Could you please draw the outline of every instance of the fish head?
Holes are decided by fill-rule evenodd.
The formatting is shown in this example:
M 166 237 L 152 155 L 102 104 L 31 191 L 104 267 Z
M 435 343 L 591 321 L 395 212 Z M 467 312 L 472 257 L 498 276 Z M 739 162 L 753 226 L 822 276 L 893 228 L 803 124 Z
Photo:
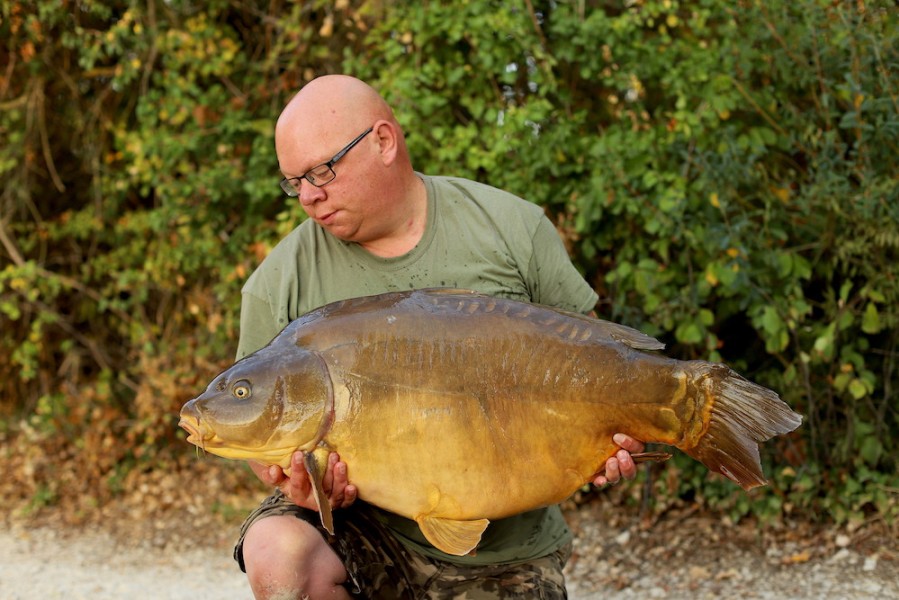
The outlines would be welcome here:
M 179 425 L 188 432 L 187 441 L 206 451 L 226 458 L 255 460 L 264 464 L 277 464 L 284 468 L 289 466 L 292 453 L 297 449 L 312 450 L 325 435 L 333 418 L 333 393 L 327 366 L 317 353 L 295 348 L 287 352 L 274 352 L 268 347 L 243 359 L 217 376 L 202 394 L 186 403 L 181 409 Z

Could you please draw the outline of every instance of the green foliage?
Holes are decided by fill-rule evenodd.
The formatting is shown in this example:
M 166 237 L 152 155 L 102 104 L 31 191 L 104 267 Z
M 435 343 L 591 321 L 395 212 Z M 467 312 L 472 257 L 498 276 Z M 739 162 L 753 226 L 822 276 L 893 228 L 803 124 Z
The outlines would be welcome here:
M 632 2 L 403 2 L 379 1 L 173 2 L 81 1 L 77 9 L 44 0 L 6 3 L 0 10 L 5 67 L 0 74 L 0 248 L 0 409 L 11 419 L 23 416 L 28 444 L 68 446 L 64 459 L 90 463 L 94 479 L 115 488 L 124 471 L 189 448 L 175 440 L 174 413 L 234 352 L 240 284 L 267 252 L 300 218 L 296 204 L 280 197 L 272 125 L 283 104 L 306 80 L 331 71 L 356 74 L 379 88 L 398 111 L 418 171 L 472 177 L 540 203 L 554 219 L 576 262 L 601 295 L 601 314 L 663 338 L 675 357 L 722 360 L 776 391 L 807 418 L 799 432 L 767 447 L 773 488 L 743 496 L 695 465 L 681 464 L 682 482 L 659 484 L 657 492 L 672 498 L 694 498 L 739 515 L 810 511 L 844 521 L 875 513 L 895 518 L 897 508 L 897 344 L 899 340 L 899 184 L 894 166 L 899 134 L 898 33 L 891 2 L 640 0 Z M 57 487 L 23 483 L 37 498 L 58 498 Z
M 840 520 L 864 506 L 884 510 L 885 504 L 865 501 L 871 486 L 883 489 L 895 512 L 897 434 L 896 368 L 899 315 L 899 187 L 893 162 L 899 138 L 899 102 L 894 78 L 899 38 L 889 3 L 763 2 L 679 2 L 666 0 L 624 4 L 528 2 L 512 7 L 502 3 L 439 3 L 386 15 L 373 33 L 371 50 L 349 66 L 385 91 L 405 122 L 420 171 L 461 173 L 504 187 L 544 205 L 557 222 L 576 259 L 601 294 L 605 315 L 661 337 L 678 356 L 723 360 L 777 391 L 807 417 L 800 434 L 775 444 L 774 454 L 800 468 L 828 474 L 808 489 L 795 491 L 806 509 L 824 509 Z M 761 512 L 797 502 L 786 488 L 786 499 L 735 500 L 735 511 Z M 716 505 L 719 490 L 697 470 L 685 486 Z M 865 482 L 837 502 L 835 494 L 848 492 L 837 481 Z M 730 498 L 732 486 L 722 483 L 721 499 Z
M 295 210 L 280 194 L 272 140 L 274 120 L 289 96 L 307 79 L 336 67 L 328 47 L 351 48 L 362 21 L 343 24 L 341 38 L 324 30 L 333 13 L 329 2 L 237 3 L 138 2 L 103 0 L 77 2 L 77 8 L 49 0 L 5 3 L 0 11 L 4 66 L 0 79 L 0 173 L 4 179 L 0 208 L 0 415 L 23 432 L 17 440 L 43 449 L 31 457 L 42 466 L 24 465 L 16 473 L 23 493 L 64 500 L 84 490 L 101 489 L 100 496 L 117 492 L 127 470 L 189 453 L 175 426 L 179 406 L 234 356 L 241 283 L 291 223 Z M 66 490 L 49 496 L 38 487 L 45 478 L 51 491 Z

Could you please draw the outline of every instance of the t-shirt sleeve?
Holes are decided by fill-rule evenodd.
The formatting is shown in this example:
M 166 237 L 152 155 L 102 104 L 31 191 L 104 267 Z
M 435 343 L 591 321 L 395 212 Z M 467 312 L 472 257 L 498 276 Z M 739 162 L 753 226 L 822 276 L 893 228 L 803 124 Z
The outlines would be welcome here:
M 539 221 L 533 235 L 533 251 L 529 262 L 527 275 L 533 302 L 586 314 L 594 309 L 598 297 L 592 288 L 583 278 L 571 261 L 558 233 L 549 220 L 544 216 Z
M 252 293 L 244 291 L 242 297 L 240 316 L 240 333 L 236 358 L 238 360 L 258 350 L 266 345 L 279 333 L 280 329 L 273 314 L 272 308 L 269 304 Z

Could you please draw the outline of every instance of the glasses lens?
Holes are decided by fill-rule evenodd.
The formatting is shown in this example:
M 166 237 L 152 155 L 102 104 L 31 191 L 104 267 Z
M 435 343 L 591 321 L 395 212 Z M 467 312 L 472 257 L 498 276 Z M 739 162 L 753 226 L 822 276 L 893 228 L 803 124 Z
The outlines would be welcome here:
M 299 189 L 301 178 L 285 179 L 280 180 L 280 187 L 287 195 L 291 197 L 295 197 L 299 195 L 300 189 Z
M 322 186 L 335 178 L 335 172 L 326 164 L 315 167 L 305 174 L 305 178 L 314 185 L 318 187 Z

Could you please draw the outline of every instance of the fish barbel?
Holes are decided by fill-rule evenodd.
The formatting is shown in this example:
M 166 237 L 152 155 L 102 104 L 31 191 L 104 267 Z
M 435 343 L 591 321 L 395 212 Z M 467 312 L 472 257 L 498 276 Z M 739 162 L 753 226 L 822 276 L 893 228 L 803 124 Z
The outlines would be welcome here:
M 306 467 L 319 493 L 322 522 L 330 528 L 330 508 L 319 481 L 329 451 L 338 451 L 362 500 L 416 521 L 431 544 L 449 554 L 463 555 L 474 549 L 489 521 L 560 502 L 591 479 L 618 449 L 611 436 L 620 431 L 642 441 L 672 445 L 747 489 L 765 484 L 757 444 L 798 427 L 802 420 L 773 391 L 747 381 L 725 365 L 699 361 L 681 361 L 650 352 L 664 348 L 656 339 L 624 326 L 561 310 L 457 290 L 432 289 L 379 295 L 328 304 L 293 321 L 269 344 L 218 375 L 203 394 L 183 405 L 180 425 L 189 432 L 188 441 L 216 455 L 288 467 L 294 450 L 307 451 Z

